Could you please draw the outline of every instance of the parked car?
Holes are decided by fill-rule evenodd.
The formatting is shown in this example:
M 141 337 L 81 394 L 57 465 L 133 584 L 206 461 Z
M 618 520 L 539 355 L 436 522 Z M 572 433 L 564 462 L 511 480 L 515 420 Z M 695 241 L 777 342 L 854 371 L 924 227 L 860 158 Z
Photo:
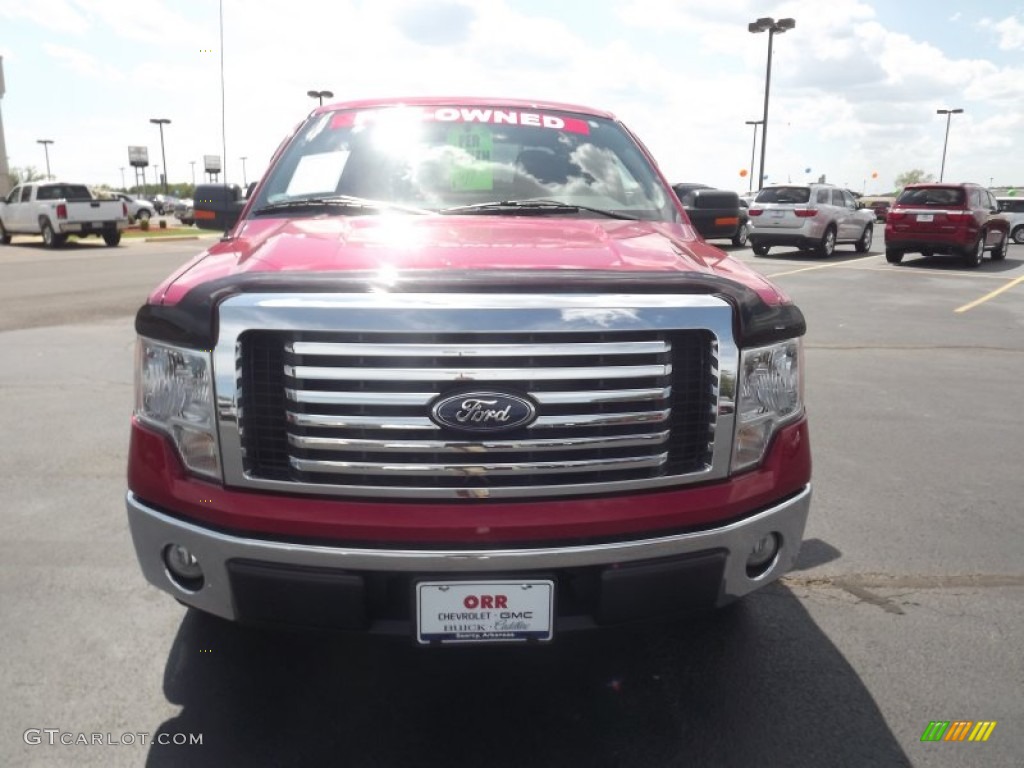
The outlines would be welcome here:
M 1000 213 L 998 203 L 989 190 L 979 184 L 967 183 L 921 183 L 906 186 L 890 210 L 885 226 L 886 258 L 889 263 L 899 264 L 906 253 L 916 252 L 928 257 L 937 254 L 960 256 L 967 267 L 979 267 L 987 250 L 996 262 L 1005 258 L 1010 232 L 1009 220 Z
M 677 183 L 672 186 L 694 227 L 706 239 L 728 238 L 737 246 L 742 246 L 747 244 L 748 224 L 747 209 L 741 202 L 737 193 L 730 191 L 716 189 L 705 184 L 691 183 Z
M 788 246 L 814 251 L 822 256 L 831 256 L 837 243 L 852 243 L 858 253 L 869 253 L 872 243 L 875 216 L 872 212 L 861 207 L 850 191 L 827 183 L 775 185 L 763 188 L 758 194 L 749 210 L 750 221 L 749 240 L 755 255 L 764 257 L 772 246 Z
M 178 198 L 169 195 L 157 194 L 153 199 L 154 209 L 161 215 L 169 215 L 173 214 L 175 205 L 178 203 Z
M 996 198 L 1000 212 L 1007 220 L 1010 226 L 1010 237 L 1015 243 L 1024 244 L 1024 198 L 1012 197 L 1007 196 Z
M 113 197 L 126 203 L 129 217 L 129 220 L 147 220 L 155 214 L 155 207 L 153 202 L 140 198 L 134 197 L 125 193 L 114 193 Z
M 891 197 L 863 197 L 859 200 L 862 206 L 872 211 L 878 221 L 885 221 L 889 210 L 895 198 Z
M 174 214 L 184 225 L 191 226 L 195 220 L 194 209 L 194 200 L 189 198 L 178 200 L 173 209 Z

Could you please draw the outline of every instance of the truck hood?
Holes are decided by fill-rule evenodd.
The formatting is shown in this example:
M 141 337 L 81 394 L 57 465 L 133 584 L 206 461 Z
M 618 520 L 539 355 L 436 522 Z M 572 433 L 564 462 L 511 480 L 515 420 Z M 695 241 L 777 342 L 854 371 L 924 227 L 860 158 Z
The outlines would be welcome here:
M 410 273 L 504 272 L 513 280 L 516 272 L 560 270 L 573 271 L 692 274 L 726 278 L 755 291 L 768 306 L 783 303 L 787 299 L 762 276 L 702 240 L 689 225 L 659 222 L 581 219 L 565 217 L 451 216 L 414 216 L 404 215 L 286 219 L 253 219 L 240 222 L 231 239 L 218 242 L 162 284 L 149 299 L 152 304 L 175 305 L 198 285 L 261 273 L 288 273 L 296 279 L 303 273 L 364 274 L 377 271 L 393 280 Z

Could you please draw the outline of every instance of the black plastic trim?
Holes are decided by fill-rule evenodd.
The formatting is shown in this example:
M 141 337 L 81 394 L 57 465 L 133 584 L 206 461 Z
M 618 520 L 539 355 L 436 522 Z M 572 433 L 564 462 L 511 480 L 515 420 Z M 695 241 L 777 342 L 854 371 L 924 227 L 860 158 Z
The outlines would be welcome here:
M 794 304 L 769 305 L 752 289 L 722 277 L 698 274 L 573 270 L 559 271 L 407 271 L 392 287 L 395 292 L 406 293 L 441 292 L 466 293 L 504 293 L 511 289 L 523 293 L 668 293 L 714 295 L 728 301 L 736 310 L 734 329 L 737 344 L 742 347 L 757 346 L 804 335 L 807 327 L 802 313 Z M 135 327 L 139 335 L 199 349 L 210 349 L 215 345 L 218 333 L 216 308 L 221 302 L 235 295 L 246 293 L 354 293 L 379 292 L 378 272 L 338 272 L 262 272 L 222 278 L 197 285 L 174 306 L 146 304 L 137 312 Z

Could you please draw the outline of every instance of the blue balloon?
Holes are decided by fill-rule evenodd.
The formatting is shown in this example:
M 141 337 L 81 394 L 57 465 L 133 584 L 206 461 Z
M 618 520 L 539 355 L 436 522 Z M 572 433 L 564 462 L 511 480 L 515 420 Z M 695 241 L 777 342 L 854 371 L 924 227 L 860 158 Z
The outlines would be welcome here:
M 805 168 L 805 173 L 810 173 L 812 169 L 809 167 L 807 168 Z

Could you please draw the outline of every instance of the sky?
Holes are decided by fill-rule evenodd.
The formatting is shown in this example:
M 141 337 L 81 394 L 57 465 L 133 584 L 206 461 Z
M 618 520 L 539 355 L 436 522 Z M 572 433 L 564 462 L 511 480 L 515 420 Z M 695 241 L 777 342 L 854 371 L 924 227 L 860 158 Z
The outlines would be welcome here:
M 163 117 L 168 182 L 202 181 L 203 155 L 223 155 L 224 180 L 240 183 L 260 177 L 278 145 L 317 103 L 305 94 L 313 88 L 334 91 L 334 100 L 427 95 L 512 97 L 582 104 L 614 112 L 647 145 L 670 182 L 699 182 L 743 192 L 751 183 L 752 125 L 763 113 L 768 34 L 749 34 L 746 24 L 762 16 L 796 19 L 796 28 L 774 37 L 765 173 L 767 183 L 825 179 L 869 195 L 891 191 L 898 174 L 917 169 L 939 178 L 947 120 L 936 109 L 963 108 L 950 119 L 944 179 L 1024 188 L 1024 0 L 791 0 L 787 2 L 659 0 L 223 0 L 223 47 L 217 0 L 0 0 L 0 46 L 7 92 L 0 103 L 9 165 L 45 170 L 43 139 L 49 139 L 51 173 L 64 180 L 115 186 L 132 182 L 127 146 L 147 146 L 150 163 L 162 166 L 159 128 L 149 120 Z

